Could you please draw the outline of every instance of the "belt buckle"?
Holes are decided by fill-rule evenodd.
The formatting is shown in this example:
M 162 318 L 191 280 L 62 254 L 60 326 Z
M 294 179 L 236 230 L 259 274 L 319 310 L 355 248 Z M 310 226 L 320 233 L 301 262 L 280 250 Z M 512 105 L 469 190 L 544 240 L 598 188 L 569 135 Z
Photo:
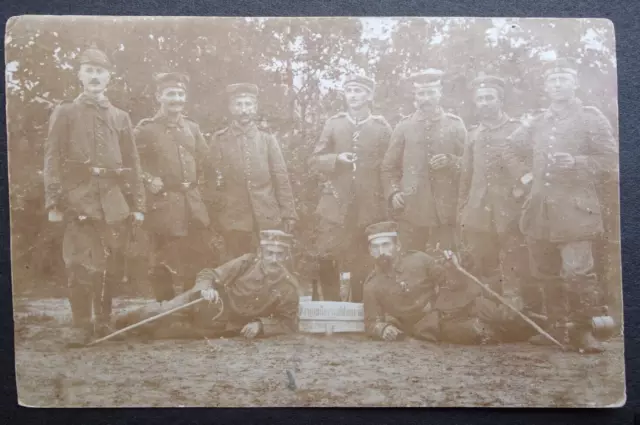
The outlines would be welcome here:
M 103 170 L 101 168 L 97 167 L 91 167 L 91 174 L 94 176 L 99 176 L 101 175 Z
M 191 183 L 189 182 L 182 182 L 181 184 L 184 189 L 184 190 L 188 190 L 191 186 Z

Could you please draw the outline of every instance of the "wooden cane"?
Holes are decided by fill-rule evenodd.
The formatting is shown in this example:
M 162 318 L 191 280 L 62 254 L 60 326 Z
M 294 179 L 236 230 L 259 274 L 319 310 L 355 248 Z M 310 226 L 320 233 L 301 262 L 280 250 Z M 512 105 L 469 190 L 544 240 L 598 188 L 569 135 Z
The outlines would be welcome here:
M 87 346 L 92 346 L 110 339 L 116 336 L 124 333 L 161 318 L 186 308 L 194 305 L 204 300 L 204 298 L 199 298 L 188 303 L 174 308 L 167 311 L 143 320 L 139 322 L 114 332 L 104 337 L 87 344 Z M 212 319 L 213 320 L 217 319 L 222 313 L 224 307 L 222 306 L 221 312 L 217 316 Z
M 562 349 L 565 350 L 564 346 L 549 334 L 542 329 L 539 325 L 522 313 L 517 309 L 513 307 L 500 295 L 494 291 L 466 270 L 459 264 L 456 262 L 454 262 L 455 267 L 469 278 L 475 283 L 488 292 L 501 302 L 504 305 L 516 314 L 530 325 L 538 332 L 546 338 Z

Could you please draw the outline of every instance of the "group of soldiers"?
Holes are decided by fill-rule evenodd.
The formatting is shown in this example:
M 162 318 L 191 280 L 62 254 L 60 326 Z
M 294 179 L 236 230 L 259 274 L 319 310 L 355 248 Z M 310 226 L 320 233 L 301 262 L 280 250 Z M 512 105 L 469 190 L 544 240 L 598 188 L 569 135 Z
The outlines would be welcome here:
M 473 344 L 520 339 L 531 336 L 524 324 L 460 271 L 466 267 L 486 285 L 526 315 L 540 322 L 550 334 L 580 350 L 599 353 L 604 347 L 591 333 L 591 318 L 600 314 L 602 285 L 594 270 L 593 241 L 604 232 L 600 201 L 595 189 L 599 173 L 617 169 L 617 146 L 610 123 L 597 108 L 583 105 L 577 97 L 577 70 L 572 60 L 558 59 L 544 72 L 544 89 L 552 104 L 524 122 L 504 113 L 505 80 L 482 74 L 470 83 L 480 124 L 467 130 L 463 120 L 441 108 L 443 71 L 432 69 L 412 76 L 416 111 L 392 129 L 384 117 L 370 112 L 376 83 L 366 76 L 348 76 L 343 86 L 347 109 L 327 120 L 307 164 L 319 178 L 322 190 L 314 216 L 314 252 L 318 260 L 318 282 L 324 301 L 341 301 L 341 274 L 350 273 L 350 301 L 364 302 L 366 329 L 375 338 L 392 341 L 406 335 L 431 340 Z M 78 76 L 85 90 L 74 100 L 61 103 L 52 113 L 45 153 L 45 196 L 50 222 L 65 222 L 63 245 L 73 319 L 73 341 L 81 343 L 200 299 L 207 300 L 146 328 L 158 333 L 239 334 L 252 338 L 297 330 L 300 283 L 289 259 L 298 217 L 286 164 L 276 138 L 256 126 L 259 87 L 244 82 L 227 86 L 231 125 L 206 140 L 197 124 L 185 116 L 189 77 L 180 73 L 156 74 L 158 113 L 133 127 L 128 114 L 111 104 L 105 94 L 113 68 L 107 56 L 93 46 L 79 56 Z M 136 227 L 145 226 L 152 238 L 149 276 L 157 303 L 112 319 L 112 278 Z M 224 238 L 227 257 L 212 265 L 211 231 Z M 530 341 L 543 343 L 547 339 L 533 336 Z

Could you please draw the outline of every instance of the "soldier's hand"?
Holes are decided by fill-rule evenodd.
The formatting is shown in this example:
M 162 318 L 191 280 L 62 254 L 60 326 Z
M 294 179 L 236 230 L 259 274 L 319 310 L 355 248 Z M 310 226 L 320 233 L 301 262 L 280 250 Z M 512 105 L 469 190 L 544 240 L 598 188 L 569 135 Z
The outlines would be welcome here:
M 575 165 L 575 158 L 571 154 L 562 152 L 557 152 L 552 155 L 552 159 L 553 163 L 557 168 L 564 169 L 572 169 Z
M 451 159 L 448 155 L 444 154 L 437 154 L 432 157 L 430 161 L 430 165 L 432 169 L 437 170 L 444 168 L 450 165 L 451 161 Z
M 394 341 L 397 339 L 401 332 L 399 329 L 392 325 L 389 325 L 385 327 L 382 335 L 382 339 L 386 341 Z
M 404 196 L 403 192 L 398 192 L 392 196 L 392 205 L 393 209 L 397 209 L 396 210 L 404 208 L 405 204 Z
M 206 300 L 212 302 L 217 302 L 219 299 L 219 295 L 217 291 L 213 288 L 208 288 L 200 291 L 201 297 Z
M 151 182 L 149 190 L 154 194 L 157 194 L 161 192 L 164 187 L 163 180 L 159 177 L 154 177 Z
M 443 252 L 446 263 L 454 265 L 456 268 L 460 267 L 460 262 L 457 256 L 453 251 L 449 250 L 444 250 Z
M 63 221 L 64 216 L 62 212 L 58 210 L 54 209 L 53 209 L 48 212 L 48 218 L 49 222 L 59 222 Z
M 355 153 L 351 152 L 343 152 L 338 155 L 337 160 L 342 163 L 347 164 L 351 164 L 355 162 L 357 157 Z
M 144 220 L 144 213 L 140 212 L 133 212 L 133 217 L 136 222 L 143 222 Z
M 263 324 L 259 321 L 255 321 L 257 322 L 252 322 L 244 326 L 244 327 L 241 331 L 245 338 L 249 339 L 253 339 L 254 338 L 258 335 L 261 330 Z

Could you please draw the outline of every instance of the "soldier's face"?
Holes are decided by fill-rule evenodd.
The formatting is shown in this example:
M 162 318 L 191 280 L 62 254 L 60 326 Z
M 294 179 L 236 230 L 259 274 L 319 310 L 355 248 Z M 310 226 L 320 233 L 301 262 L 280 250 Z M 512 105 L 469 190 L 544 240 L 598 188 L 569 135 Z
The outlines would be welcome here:
M 368 102 L 371 100 L 372 96 L 371 92 L 365 88 L 359 85 L 353 84 L 347 84 L 344 88 L 345 97 L 347 105 L 350 109 L 359 110 L 367 106 Z
M 380 237 L 374 239 L 369 242 L 369 248 L 370 254 L 378 265 L 384 269 L 388 268 L 393 263 L 393 259 L 398 251 L 399 249 L 399 245 L 394 237 L 388 236 Z
M 85 92 L 88 92 L 92 94 L 99 94 L 105 90 L 110 80 L 110 72 L 106 69 L 100 66 L 89 64 L 82 64 L 78 72 L 78 76 L 83 86 Z
M 442 87 L 438 85 L 439 86 L 425 87 L 420 87 L 415 89 L 414 94 L 415 98 L 416 106 L 421 109 L 433 109 L 439 106 L 442 95 Z
M 264 268 L 265 272 L 268 274 L 279 272 L 282 268 L 287 258 L 287 251 L 286 247 L 279 245 L 262 245 L 261 250 L 261 255 Z
M 162 108 L 165 112 L 176 113 L 181 113 L 184 109 L 186 101 L 186 91 L 179 87 L 168 87 L 163 89 L 155 95 Z
M 475 93 L 474 100 L 478 114 L 482 118 L 493 118 L 500 115 L 502 108 L 502 101 L 497 89 L 493 88 L 478 88 Z
M 569 100 L 573 98 L 577 89 L 577 79 L 573 74 L 567 73 L 555 73 L 548 76 L 545 81 L 545 90 L 547 94 L 552 101 L 558 101 Z
M 234 97 L 230 100 L 229 109 L 233 119 L 242 124 L 247 124 L 253 121 L 257 113 L 257 100 L 254 96 L 248 95 L 239 95 Z

